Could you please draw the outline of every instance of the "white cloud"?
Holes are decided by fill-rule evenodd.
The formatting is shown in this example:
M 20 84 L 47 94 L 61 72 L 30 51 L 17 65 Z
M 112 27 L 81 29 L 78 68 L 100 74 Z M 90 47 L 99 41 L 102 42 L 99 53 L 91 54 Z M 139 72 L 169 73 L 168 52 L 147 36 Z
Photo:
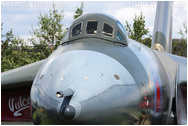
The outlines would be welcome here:
M 69 12 L 71 11 L 67 12 L 69 11 L 65 12 L 64 11 L 64 15 L 63 22 L 62 22 L 66 28 L 70 26 L 72 24 L 73 20 L 74 12 Z
M 138 1 L 136 2 L 126 2 L 126 6 L 115 10 L 111 9 L 112 10 L 104 10 L 104 12 L 105 12 L 112 15 L 122 22 L 123 25 L 125 25 L 125 21 L 127 21 L 130 23 L 128 24 L 133 24 L 133 18 L 135 17 L 135 13 L 137 15 L 140 15 L 141 10 L 144 16 L 145 16 L 145 20 L 146 28 L 149 28 L 150 33 L 148 34 L 153 34 L 154 23 L 156 10 L 157 3 L 155 2 L 147 2 L 149 1 L 142 2 Z M 183 24 L 186 20 L 187 18 L 187 13 L 186 6 L 187 8 L 186 2 L 182 2 L 176 1 L 174 2 L 173 15 L 173 24 L 172 38 L 181 38 L 181 34 L 180 36 L 178 33 L 180 29 L 183 29 Z
M 182 38 L 180 37 L 182 36 L 177 33 L 181 30 L 180 29 L 184 30 L 183 25 L 184 22 L 187 22 L 187 9 L 186 11 L 187 6 L 187 2 L 176 1 L 174 2 L 173 17 L 173 31 L 172 33 L 174 38 Z
M 31 26 L 37 26 L 38 18 L 40 12 L 43 13 L 47 13 L 49 12 L 49 8 L 52 8 L 51 3 L 53 3 L 49 1 L 45 2 L 30 1 L 24 2 L 10 2 L 4 1 L 1 5 L 1 20 L 4 24 L 3 29 L 4 27 L 3 31 L 7 31 L 11 28 L 13 28 L 13 32 L 17 35 L 29 35 L 29 29 L 31 29 Z M 84 9 L 84 13 L 99 12 L 104 12 L 109 14 L 117 18 L 123 25 L 127 24 L 124 22 L 127 21 L 131 24 L 133 23 L 133 19 L 135 15 L 140 15 L 141 10 L 142 11 L 145 18 L 146 24 L 146 28 L 149 28 L 150 34 L 154 34 L 152 33 L 154 23 L 156 7 L 156 2 L 152 1 L 99 1 L 95 2 L 91 1 L 85 1 L 84 4 L 85 5 Z M 180 37 L 177 32 L 178 32 L 181 27 L 182 29 L 183 23 L 187 18 L 186 2 L 181 2 L 177 1 L 173 3 L 175 4 L 174 9 L 173 16 L 174 14 L 173 23 L 173 33 L 172 37 L 175 38 L 180 38 Z M 63 10 L 65 15 L 63 21 L 63 23 L 65 27 L 69 27 L 71 24 L 73 20 L 73 16 L 77 6 L 78 7 L 79 7 L 81 2 L 77 1 L 62 1 L 64 2 L 59 1 L 55 2 L 56 6 L 56 7 L 59 11 Z
M 152 35 L 153 31 L 152 33 L 154 21 L 156 8 L 155 9 L 156 3 L 152 2 L 148 2 L 141 4 L 141 2 L 136 2 L 132 4 L 128 3 L 127 3 L 125 7 L 117 9 L 118 10 L 107 10 L 103 12 L 105 12 L 112 15 L 118 19 L 124 26 L 126 25 L 126 21 L 128 21 L 128 23 L 132 25 L 134 21 L 133 20 L 135 16 L 136 13 L 137 16 L 140 15 L 140 14 L 142 10 L 143 15 L 145 18 L 146 23 L 144 24 L 146 24 L 146 28 L 149 28 L 150 33 L 148 33 Z

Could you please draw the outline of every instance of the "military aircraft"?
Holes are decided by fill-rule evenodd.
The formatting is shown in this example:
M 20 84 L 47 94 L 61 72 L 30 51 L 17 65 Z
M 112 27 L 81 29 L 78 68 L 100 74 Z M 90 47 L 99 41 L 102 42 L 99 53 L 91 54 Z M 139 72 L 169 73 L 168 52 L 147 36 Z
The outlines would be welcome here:
M 29 121 L 29 117 L 24 119 L 22 116 L 28 116 L 28 113 L 22 113 L 22 110 L 31 108 L 32 120 L 35 124 L 187 124 L 187 59 L 182 57 L 177 56 L 170 54 L 171 50 L 171 31 L 172 23 L 171 6 L 172 2 L 158 2 L 157 7 L 155 25 L 153 34 L 152 49 L 140 43 L 128 38 L 125 30 L 122 24 L 116 19 L 108 15 L 95 13 L 82 15 L 72 23 L 63 39 L 62 43 L 54 53 L 46 59 L 35 63 L 5 72 L 1 73 L 2 85 L 2 103 L 7 100 L 7 105 L 11 111 L 12 116 L 21 120 Z M 10 115 L 7 109 L 2 110 L 3 117 L 8 121 Z M 29 98 L 28 94 L 30 90 L 30 96 L 31 104 L 29 107 Z M 8 97 L 6 100 L 4 97 Z

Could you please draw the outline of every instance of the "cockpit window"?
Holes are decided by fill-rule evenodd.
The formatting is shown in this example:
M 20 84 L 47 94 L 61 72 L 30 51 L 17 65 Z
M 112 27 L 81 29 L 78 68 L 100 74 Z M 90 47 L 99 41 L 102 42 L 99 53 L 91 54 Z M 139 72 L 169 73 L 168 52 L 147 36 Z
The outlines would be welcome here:
M 124 40 L 122 36 L 118 30 L 117 32 L 117 39 L 120 40 Z
M 126 36 L 126 32 L 124 28 L 120 22 L 118 20 L 117 23 L 119 27 Z
M 72 30 L 72 36 L 76 36 L 80 34 L 81 32 L 81 23 L 80 23 L 76 25 L 75 25 Z
M 97 28 L 98 22 L 96 21 L 89 21 L 87 24 L 86 33 L 89 34 L 96 34 L 97 32 Z
M 111 37 L 113 37 L 113 27 L 110 25 L 106 23 L 104 23 L 103 32 L 102 31 L 103 35 Z

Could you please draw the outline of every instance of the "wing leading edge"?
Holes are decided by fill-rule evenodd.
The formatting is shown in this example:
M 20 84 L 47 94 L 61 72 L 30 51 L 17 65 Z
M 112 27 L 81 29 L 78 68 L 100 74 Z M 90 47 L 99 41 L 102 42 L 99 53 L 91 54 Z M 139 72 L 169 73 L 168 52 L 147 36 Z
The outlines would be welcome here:
M 14 69 L 1 73 L 1 88 L 3 89 L 7 88 L 20 87 L 30 86 L 32 83 L 34 79 L 34 78 L 38 71 L 40 67 L 46 60 L 47 59 L 43 60 L 27 65 Z

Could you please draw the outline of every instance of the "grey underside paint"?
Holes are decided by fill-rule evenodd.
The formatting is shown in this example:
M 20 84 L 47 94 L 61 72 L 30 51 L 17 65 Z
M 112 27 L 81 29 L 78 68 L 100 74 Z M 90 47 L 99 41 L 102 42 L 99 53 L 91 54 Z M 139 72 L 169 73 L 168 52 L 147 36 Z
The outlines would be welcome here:
M 77 40 L 71 43 L 67 43 L 69 44 L 67 45 L 57 53 L 53 54 L 56 55 L 61 54 L 61 53 L 69 51 L 78 50 L 87 50 L 96 51 L 107 55 L 118 61 L 121 64 L 128 70 L 133 77 L 136 83 L 144 83 L 148 82 L 148 77 L 146 72 L 143 66 L 136 55 L 134 53 L 129 47 L 121 44 L 109 42 L 109 41 L 93 38 L 86 38 L 88 39 L 83 39 Z

